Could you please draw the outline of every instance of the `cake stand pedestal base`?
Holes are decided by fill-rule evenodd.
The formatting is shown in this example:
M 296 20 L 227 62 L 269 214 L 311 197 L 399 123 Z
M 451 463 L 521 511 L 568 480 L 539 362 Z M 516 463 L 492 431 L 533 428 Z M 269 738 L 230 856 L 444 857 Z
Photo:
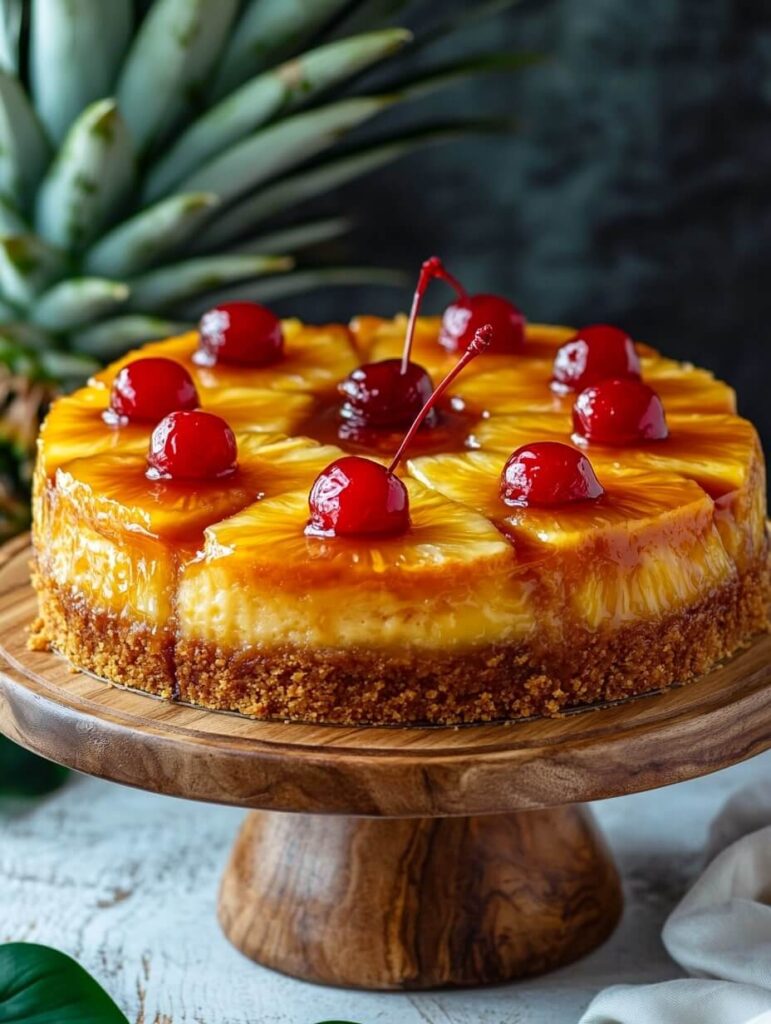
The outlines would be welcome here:
M 557 968 L 591 951 L 609 935 L 619 919 L 622 903 L 618 873 L 589 811 L 577 804 L 550 809 L 480 817 L 385 819 L 252 812 L 245 821 L 226 871 L 220 895 L 219 916 L 226 935 L 239 950 L 261 964 L 312 982 L 371 989 L 419 989 L 499 983 Z

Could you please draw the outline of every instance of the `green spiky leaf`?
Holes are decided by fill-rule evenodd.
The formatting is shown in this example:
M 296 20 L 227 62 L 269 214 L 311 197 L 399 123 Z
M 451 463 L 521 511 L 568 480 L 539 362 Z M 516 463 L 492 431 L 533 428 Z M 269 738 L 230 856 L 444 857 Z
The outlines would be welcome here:
M 0 68 L 14 75 L 18 75 L 19 67 L 20 46 L 23 15 L 23 0 L 0 0 Z
M 106 361 L 116 358 L 132 346 L 182 333 L 189 329 L 191 325 L 184 321 L 174 321 L 161 318 L 141 315 L 127 315 L 105 320 L 90 327 L 73 333 L 72 345 L 76 352 L 87 354 L 102 361 Z
M 67 330 L 79 327 L 113 312 L 127 302 L 131 291 L 125 283 L 96 277 L 85 277 L 62 281 L 40 296 L 35 303 L 32 313 L 35 323 L 53 330 Z
M 28 306 L 35 296 L 60 276 L 64 268 L 63 255 L 35 235 L 19 235 L 0 238 L 0 291 L 7 302 L 21 306 Z
M 313 50 L 253 79 L 214 107 L 192 125 L 148 175 L 148 196 L 153 197 L 165 194 L 175 183 L 213 156 L 257 129 L 279 113 L 309 100 L 318 93 L 397 52 L 412 38 L 410 33 L 400 29 L 389 29 L 340 41 Z
M 0 71 L 0 196 L 10 204 L 21 209 L 26 208 L 31 197 L 43 174 L 49 158 L 49 147 L 37 117 L 22 86 L 14 76 L 5 71 Z
M 319 196 L 325 195 L 349 182 L 373 172 L 399 159 L 423 146 L 451 142 L 475 133 L 487 134 L 510 130 L 511 126 L 498 120 L 478 120 L 436 125 L 401 134 L 390 140 L 382 140 L 282 179 L 228 209 L 202 231 L 194 243 L 197 251 L 227 245 L 253 231 L 262 223 Z
M 448 62 L 423 73 L 389 82 L 389 89 L 397 92 L 406 100 L 421 99 L 436 91 L 465 81 L 470 78 L 483 74 L 511 73 L 540 63 L 543 59 L 543 55 L 533 52 L 502 53 L 484 54 Z
M 41 236 L 58 247 L 78 251 L 96 238 L 102 229 L 111 222 L 126 202 L 134 180 L 134 155 L 127 128 L 114 100 L 108 99 L 89 105 L 73 124 L 57 157 L 41 185 L 35 211 L 35 227 Z
M 215 305 L 240 299 L 258 302 L 269 302 L 318 289 L 332 287 L 346 287 L 356 285 L 377 285 L 386 287 L 403 288 L 407 283 L 407 277 L 402 273 L 375 267 L 352 266 L 301 270 L 239 286 L 238 289 L 226 289 L 205 295 L 180 307 L 182 314 L 190 319 L 197 319 L 208 309 Z
M 220 53 L 238 6 L 235 0 L 156 0 L 143 22 L 122 70 L 117 90 L 118 100 L 136 145 L 141 152 L 163 140 L 192 106 L 193 97 L 202 92 L 213 65 Z
M 149 207 L 110 231 L 85 254 L 83 267 L 91 273 L 122 277 L 136 274 L 154 264 L 163 256 L 191 238 L 219 202 L 218 196 L 209 192 L 178 193 Z
M 320 220 L 306 222 L 249 239 L 236 246 L 236 251 L 255 253 L 268 253 L 288 251 L 296 252 L 339 237 L 347 232 L 351 225 L 347 218 L 328 218 Z
M 184 181 L 179 187 L 187 191 L 208 190 L 216 193 L 225 201 L 235 199 L 272 177 L 293 167 L 337 142 L 343 135 L 384 110 L 394 102 L 393 97 L 359 97 L 332 104 L 290 117 L 273 126 L 265 128 L 227 150 Z
M 58 143 L 63 139 L 75 118 L 90 104 L 111 94 L 115 83 L 116 69 L 129 43 L 133 17 L 131 0 L 109 0 L 109 18 L 104 17 L 104 0 L 32 0 L 30 38 L 30 77 L 36 109 L 51 139 Z
M 283 272 L 293 265 L 291 258 L 261 255 L 235 254 L 205 257 L 190 260 L 153 271 L 131 280 L 131 308 L 141 311 L 165 308 L 198 293 L 263 275 Z
M 300 0 L 250 0 L 232 35 L 231 41 L 222 57 L 212 91 L 214 97 L 219 98 L 233 90 L 258 71 L 278 62 L 291 53 L 300 51 L 317 30 L 347 6 L 350 0 L 315 0 L 311 3 Z

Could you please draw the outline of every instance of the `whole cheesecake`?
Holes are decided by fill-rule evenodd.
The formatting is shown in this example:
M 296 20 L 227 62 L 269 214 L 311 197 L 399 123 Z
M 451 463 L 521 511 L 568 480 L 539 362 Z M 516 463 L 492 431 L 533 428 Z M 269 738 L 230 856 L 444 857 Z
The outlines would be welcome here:
M 734 392 L 707 372 L 669 359 L 604 325 L 575 329 L 525 323 L 516 308 L 493 296 L 467 296 L 458 285 L 459 298 L 441 318 L 358 318 L 348 327 L 279 322 L 261 307 L 233 303 L 206 315 L 199 331 L 145 346 L 107 368 L 82 389 L 54 403 L 41 432 L 35 482 L 33 539 L 40 612 L 31 640 L 106 680 L 173 700 L 265 718 L 336 723 L 463 723 L 558 713 L 567 707 L 626 698 L 692 679 L 766 629 L 769 588 L 763 455 L 753 425 L 736 415 Z M 387 467 L 417 411 L 421 417 L 399 465 Z M 466 345 L 482 322 L 489 333 L 470 355 Z M 431 400 L 432 387 L 450 372 L 451 383 Z

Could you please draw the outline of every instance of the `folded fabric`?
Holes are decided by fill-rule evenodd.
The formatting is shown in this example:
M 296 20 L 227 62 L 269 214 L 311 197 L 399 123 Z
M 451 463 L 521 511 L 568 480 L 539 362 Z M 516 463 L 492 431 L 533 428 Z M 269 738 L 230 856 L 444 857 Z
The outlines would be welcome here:
M 762 1024 L 771 1024 L 771 995 L 763 990 L 725 982 L 682 979 L 643 986 L 614 986 L 603 991 L 593 1000 L 579 1024 Z
M 614 986 L 598 994 L 585 1013 L 579 1024 L 771 1024 L 771 833 L 771 799 L 768 786 L 753 786 L 732 796 L 712 826 L 707 850 L 715 857 L 668 918 L 662 937 L 668 953 L 692 977 L 645 986 Z

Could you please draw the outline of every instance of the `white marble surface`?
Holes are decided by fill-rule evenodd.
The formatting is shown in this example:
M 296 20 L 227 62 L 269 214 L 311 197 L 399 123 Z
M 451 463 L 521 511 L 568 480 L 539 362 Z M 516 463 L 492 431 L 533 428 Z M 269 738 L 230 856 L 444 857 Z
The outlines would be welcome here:
M 493 989 L 417 995 L 359 993 L 322 988 L 294 981 L 253 965 L 238 954 L 219 933 L 214 911 L 217 884 L 242 812 L 154 796 L 89 779 L 74 779 L 63 791 L 34 806 L 0 806 L 0 941 L 21 940 L 50 944 L 69 952 L 101 980 L 134 1024 L 313 1024 L 330 1019 L 379 1024 L 565 1024 L 576 1021 L 596 990 L 615 982 L 647 982 L 679 976 L 658 939 L 661 923 L 699 869 L 708 825 L 726 797 L 740 786 L 771 772 L 771 751 L 749 763 L 669 789 L 598 803 L 594 808 L 614 850 L 624 878 L 626 908 L 621 927 L 604 947 L 574 966 L 533 981 Z

